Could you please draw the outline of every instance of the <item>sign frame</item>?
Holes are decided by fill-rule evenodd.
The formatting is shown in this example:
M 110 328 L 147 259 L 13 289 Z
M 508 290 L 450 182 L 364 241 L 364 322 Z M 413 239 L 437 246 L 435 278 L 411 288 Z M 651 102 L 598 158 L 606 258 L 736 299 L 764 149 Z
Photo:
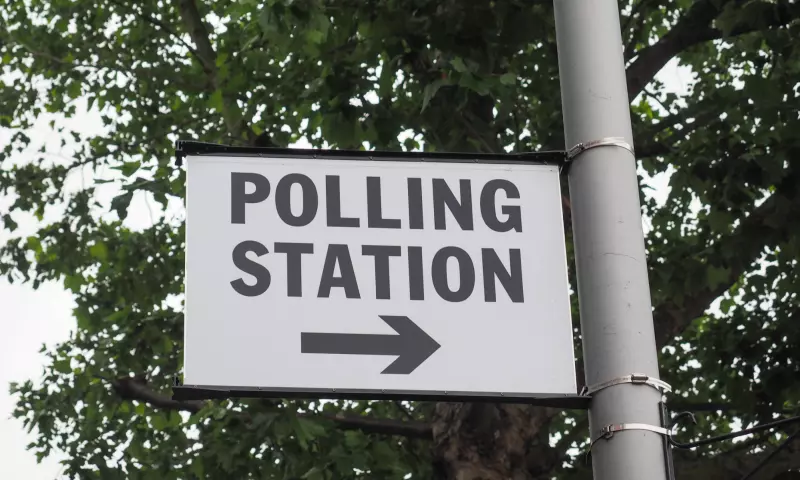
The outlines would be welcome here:
M 590 397 L 577 393 L 573 394 L 505 392 L 421 391 L 413 390 L 386 390 L 322 388 L 264 387 L 184 385 L 176 374 L 173 387 L 173 399 L 179 401 L 236 398 L 292 398 L 370 400 L 422 400 L 427 401 L 516 403 L 572 409 L 588 409 Z M 344 160 L 462 163 L 479 163 L 556 166 L 561 170 L 567 163 L 566 151 L 548 151 L 528 153 L 510 153 L 494 154 L 472 153 L 410 152 L 310 149 L 234 146 L 183 140 L 177 140 L 176 145 L 176 163 L 179 168 L 187 156 L 227 156 L 260 157 L 267 161 L 278 158 L 293 158 L 337 161 Z

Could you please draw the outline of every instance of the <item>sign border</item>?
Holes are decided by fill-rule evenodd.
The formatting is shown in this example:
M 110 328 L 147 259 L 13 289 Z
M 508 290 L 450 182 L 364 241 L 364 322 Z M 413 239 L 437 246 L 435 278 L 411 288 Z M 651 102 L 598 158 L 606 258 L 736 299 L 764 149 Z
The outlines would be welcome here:
M 173 387 L 173 400 L 180 401 L 203 400 L 235 398 L 290 398 L 313 399 L 366 400 L 397 400 L 420 401 L 465 402 L 514 403 L 548 407 L 585 410 L 589 408 L 590 396 L 577 394 L 539 394 L 495 392 L 434 391 L 402 390 L 342 389 L 330 389 L 314 388 L 298 389 L 287 387 L 254 387 L 179 385 L 176 377 L 176 383 Z
M 497 163 L 547 165 L 562 167 L 566 164 L 566 151 L 548 151 L 524 153 L 498 153 L 494 154 L 454 152 L 417 152 L 365 150 L 296 149 L 290 148 L 235 146 L 184 140 L 178 140 L 175 147 L 176 165 L 180 167 L 187 156 L 235 156 L 271 158 L 288 158 L 292 157 L 337 160 L 357 160 L 453 163 Z
M 183 385 L 176 375 L 173 387 L 173 400 L 180 401 L 240 398 L 287 398 L 365 400 L 411 400 L 428 401 L 514 403 L 559 408 L 584 410 L 589 408 L 590 396 L 577 394 L 544 394 L 540 393 L 410 390 L 338 389 L 275 387 L 210 386 L 196 385 Z M 566 163 L 566 153 L 562 151 L 548 151 L 525 153 L 500 153 L 496 154 L 425 152 L 338 150 L 235 146 L 186 140 L 178 140 L 175 145 L 176 164 L 179 168 L 187 156 L 238 156 L 268 160 L 276 158 L 301 158 L 325 160 L 349 160 L 454 163 L 495 163 L 554 166 L 561 170 Z

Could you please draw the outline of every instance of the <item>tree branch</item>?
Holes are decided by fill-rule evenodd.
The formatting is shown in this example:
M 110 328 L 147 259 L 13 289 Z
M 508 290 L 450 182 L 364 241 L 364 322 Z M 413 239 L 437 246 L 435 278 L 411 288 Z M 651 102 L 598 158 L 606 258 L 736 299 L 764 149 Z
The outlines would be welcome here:
M 641 21 L 634 22 L 637 16 L 641 17 L 640 13 L 645 5 L 656 10 L 664 0 L 656 2 L 654 5 L 648 5 L 652 0 L 639 0 L 632 5 L 630 14 L 626 19 L 621 30 L 623 36 L 630 30 L 632 30 L 627 43 L 623 37 L 625 62 L 626 64 L 634 54 L 632 47 L 636 42 L 638 37 L 640 37 L 646 24 L 645 22 Z
M 222 115 L 229 133 L 236 139 L 242 139 L 243 133 L 248 144 L 255 144 L 257 137 L 244 118 L 238 105 L 236 96 L 225 92 L 224 84 L 219 80 L 217 65 L 217 55 L 210 40 L 209 33 L 196 5 L 195 0 L 176 0 L 183 23 L 196 47 L 199 59 L 212 85 L 212 92 L 219 91 L 222 95 Z
M 701 316 L 713 301 L 726 292 L 760 256 L 765 246 L 775 239 L 786 237 L 791 234 L 785 230 L 790 226 L 780 219 L 800 216 L 800 205 L 793 184 L 793 177 L 788 177 L 778 187 L 775 193 L 766 200 L 747 217 L 742 220 L 738 228 L 731 234 L 719 240 L 711 248 L 707 258 L 724 258 L 728 272 L 727 280 L 714 288 L 705 288 L 688 297 L 681 303 L 670 301 L 659 306 L 654 313 L 656 341 L 659 348 L 685 329 L 692 320 Z M 792 192 L 792 196 L 784 196 L 782 192 Z M 723 251 L 733 252 L 726 256 Z
M 675 56 L 691 47 L 704 42 L 726 37 L 722 31 L 711 26 L 726 4 L 724 1 L 718 7 L 715 0 L 697 0 L 673 28 L 656 43 L 641 50 L 635 54 L 636 59 L 628 68 L 626 72 L 629 97 L 631 102 L 664 66 Z M 764 2 L 761 22 L 757 22 L 750 18 L 734 26 L 727 37 L 732 37 L 764 29 L 785 26 L 800 17 L 800 5 L 783 2 L 776 4 Z
M 18 45 L 28 52 L 31 56 L 41 58 L 54 64 L 78 71 L 89 70 L 96 72 L 102 72 L 105 70 L 121 75 L 132 81 L 136 81 L 136 78 L 149 78 L 163 75 L 164 66 L 144 67 L 135 67 L 128 65 L 114 65 L 95 61 L 88 63 L 71 62 L 56 56 L 46 51 L 39 51 L 10 34 L 6 34 L 8 43 Z M 170 81 L 188 93 L 201 92 L 206 90 L 205 86 L 177 76 L 173 76 Z M 174 67 L 170 71 L 174 73 Z
M 205 407 L 208 402 L 198 401 L 180 401 L 174 400 L 167 396 L 154 391 L 150 388 L 142 378 L 138 377 L 121 377 L 110 382 L 113 389 L 119 397 L 125 400 L 135 400 L 145 402 L 156 408 L 166 410 L 183 411 L 191 413 L 197 413 Z
M 424 422 L 387 419 L 380 419 L 362 416 L 324 415 L 321 417 L 335 423 L 338 428 L 344 430 L 357 430 L 369 434 L 397 435 L 409 438 L 432 439 L 432 429 L 430 425 Z M 312 418 L 315 416 L 308 416 Z
M 637 58 L 626 71 L 628 91 L 630 100 L 634 99 L 670 59 L 682 51 L 702 41 L 699 33 L 707 28 L 720 12 L 712 0 L 699 0 L 692 5 L 687 12 L 672 29 L 654 44 L 641 50 L 635 54 Z
M 637 145 L 635 150 L 638 158 L 642 158 L 665 155 L 675 150 L 675 142 L 686 139 L 690 134 L 700 128 L 709 126 L 715 121 L 719 121 L 719 110 L 711 110 L 694 115 L 686 111 L 684 111 L 670 115 L 662 119 L 659 123 L 641 128 L 645 133 L 636 136 L 639 138 L 644 138 L 653 139 L 659 135 L 663 131 L 674 127 L 678 124 L 682 124 L 682 128 L 679 130 L 674 129 L 669 136 L 660 141 L 651 140 L 646 142 L 642 145 Z M 690 119 L 695 119 L 690 124 L 686 121 Z
M 311 419 L 322 419 L 333 422 L 339 430 L 356 430 L 369 434 L 396 435 L 409 438 L 432 439 L 432 429 L 430 425 L 424 422 L 387 419 L 379 419 L 370 417 L 353 415 L 324 415 L 300 414 L 299 416 Z M 183 411 L 191 413 L 197 413 L 210 403 L 203 401 L 178 401 L 151 389 L 141 377 L 121 377 L 109 382 L 118 396 L 125 400 L 130 401 L 134 400 L 144 402 L 155 408 L 166 410 Z
M 127 5 L 122 2 L 115 0 L 110 0 L 112 4 L 116 5 L 120 8 L 126 9 L 131 13 L 139 17 L 151 25 L 158 27 L 184 45 L 193 56 L 202 62 L 198 52 L 189 44 L 185 41 L 173 30 L 169 26 L 155 18 L 137 10 L 133 5 Z
M 196 47 L 199 59 L 208 73 L 216 75 L 216 61 L 217 55 L 210 41 L 209 33 L 200 15 L 194 0 L 177 0 L 180 14 L 184 24 L 190 36 Z

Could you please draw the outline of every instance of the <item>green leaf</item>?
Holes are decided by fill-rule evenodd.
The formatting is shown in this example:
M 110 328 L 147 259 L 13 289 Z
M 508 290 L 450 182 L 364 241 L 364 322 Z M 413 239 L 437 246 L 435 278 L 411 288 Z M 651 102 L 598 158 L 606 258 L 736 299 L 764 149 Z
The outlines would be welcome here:
M 724 314 L 729 314 L 731 310 L 735 307 L 735 300 L 732 298 L 725 298 L 721 300 L 720 305 L 720 311 Z
M 306 438 L 311 440 L 317 437 L 323 436 L 327 433 L 325 428 L 316 421 L 300 417 L 298 421 L 300 429 L 302 430 Z
M 174 343 L 172 339 L 168 336 L 164 335 L 166 336 L 163 336 L 162 345 L 163 352 L 167 353 L 171 353 L 172 352 L 174 347 Z
M 406 151 L 414 151 L 419 149 L 420 147 L 419 143 L 416 140 L 412 138 L 406 138 L 403 142 L 404 147 Z
M 311 480 L 323 480 L 325 477 L 323 469 L 315 466 L 308 471 L 304 474 L 303 474 L 301 478 Z
M 273 13 L 270 7 L 263 8 L 258 16 L 258 23 L 264 33 L 270 35 L 278 33 L 278 24 Z
M 168 422 L 162 413 L 158 413 L 151 416 L 150 419 L 152 425 L 155 430 L 159 431 L 163 431 L 166 427 Z
M 309 442 L 314 441 L 317 437 L 326 435 L 326 430 L 314 421 L 301 417 L 291 416 L 290 421 L 292 428 L 299 443 L 303 449 L 309 449 Z
M 218 112 L 222 112 L 224 108 L 224 102 L 222 92 L 221 90 L 215 90 L 209 99 L 209 106 Z
M 128 208 L 131 202 L 133 197 L 133 191 L 129 191 L 125 193 L 114 198 L 111 203 L 111 210 L 116 211 L 118 216 L 120 220 L 124 220 L 127 216 L 128 212 Z
M 2 217 L 4 227 L 11 232 L 15 231 L 18 227 L 18 223 L 14 221 L 10 214 L 4 214 Z
M 105 243 L 101 241 L 97 241 L 96 243 L 89 248 L 90 255 L 102 261 L 108 260 L 108 248 Z
M 488 86 L 486 81 L 475 76 L 468 73 L 460 77 L 459 81 L 459 85 L 474 91 L 480 95 L 484 96 L 489 94 Z
M 379 464 L 388 465 L 393 464 L 396 460 L 396 453 L 394 449 L 389 446 L 385 441 L 379 441 L 374 443 L 372 447 L 371 452 L 375 459 Z
M 253 424 L 255 428 L 261 428 L 266 429 L 270 427 L 275 419 L 280 415 L 276 412 L 267 412 L 265 413 L 259 413 L 255 415 Z
M 206 478 L 204 468 L 203 461 L 201 457 L 195 457 L 191 460 L 190 471 L 195 475 L 197 479 L 202 479 Z
M 307 31 L 306 36 L 309 41 L 315 44 L 319 44 L 323 42 L 325 38 L 325 34 L 323 32 L 315 30 L 310 30 L 312 31 Z
M 114 168 L 121 171 L 125 177 L 130 177 L 139 170 L 141 166 L 141 162 L 124 162 L 118 167 Z
M 454 57 L 451 61 L 451 64 L 456 71 L 460 73 L 468 72 L 467 71 L 468 69 L 462 58 L 458 57 Z
M 731 272 L 729 268 L 719 268 L 712 265 L 706 269 L 707 277 L 707 281 L 709 288 L 713 290 L 719 286 L 724 284 L 730 281 L 730 276 Z
M 67 91 L 68 95 L 72 100 L 81 96 L 81 83 L 75 81 L 70 83 Z
M 79 330 L 88 330 L 91 325 L 91 318 L 89 314 L 80 308 L 73 309 L 73 314 L 76 319 L 77 326 Z
M 80 292 L 81 287 L 84 285 L 85 281 L 84 277 L 79 274 L 74 275 L 69 275 L 65 276 L 63 282 L 65 287 L 71 291 L 76 294 Z
M 379 79 L 378 96 L 382 98 L 390 95 L 393 84 L 396 77 L 395 73 L 396 62 L 399 56 L 390 60 L 382 62 L 381 71 Z
M 53 362 L 53 367 L 57 372 L 64 373 L 71 373 L 71 363 L 69 358 L 63 358 Z
M 360 434 L 356 432 L 352 431 L 345 431 L 344 434 L 344 442 L 346 446 L 350 449 L 356 449 L 362 447 L 364 442 L 364 437 Z
M 127 307 L 120 310 L 114 312 L 104 318 L 103 321 L 110 324 L 114 324 L 118 323 L 130 315 L 130 307 Z
M 730 230 L 734 219 L 730 213 L 722 211 L 712 211 L 707 217 L 707 221 L 712 230 L 719 232 L 725 232 Z
M 441 80 L 435 80 L 435 81 L 427 85 L 424 90 L 422 108 L 423 113 L 427 108 L 429 104 L 432 99 L 436 94 L 443 83 Z
M 500 82 L 505 85 L 511 85 L 515 84 L 517 80 L 517 76 L 515 74 L 511 73 L 506 73 L 500 76 Z
M 31 236 L 26 238 L 26 243 L 27 247 L 35 253 L 42 253 L 42 246 L 40 241 L 37 237 Z

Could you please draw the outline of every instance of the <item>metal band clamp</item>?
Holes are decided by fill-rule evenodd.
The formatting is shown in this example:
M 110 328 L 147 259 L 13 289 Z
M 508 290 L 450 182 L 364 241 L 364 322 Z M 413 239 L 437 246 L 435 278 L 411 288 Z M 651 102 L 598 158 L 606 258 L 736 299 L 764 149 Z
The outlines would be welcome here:
M 639 423 L 624 423 L 620 424 L 613 424 L 603 427 L 598 435 L 592 439 L 590 446 L 590 451 L 596 442 L 602 439 L 611 439 L 615 433 L 627 430 L 645 430 L 660 434 L 666 437 L 670 437 L 672 434 L 670 430 L 663 427 Z
M 622 148 L 629 151 L 630 153 L 635 155 L 633 147 L 628 143 L 627 143 L 623 137 L 606 137 L 601 139 L 578 143 L 567 151 L 567 161 L 570 161 L 580 154 L 589 149 L 604 146 L 613 146 Z
M 580 394 L 590 396 L 594 393 L 603 389 L 616 385 L 628 383 L 640 385 L 648 385 L 662 392 L 671 392 L 672 389 L 670 385 L 658 379 L 652 378 L 645 374 L 635 373 L 633 374 L 617 377 L 605 382 L 603 382 L 589 386 L 584 386 Z

